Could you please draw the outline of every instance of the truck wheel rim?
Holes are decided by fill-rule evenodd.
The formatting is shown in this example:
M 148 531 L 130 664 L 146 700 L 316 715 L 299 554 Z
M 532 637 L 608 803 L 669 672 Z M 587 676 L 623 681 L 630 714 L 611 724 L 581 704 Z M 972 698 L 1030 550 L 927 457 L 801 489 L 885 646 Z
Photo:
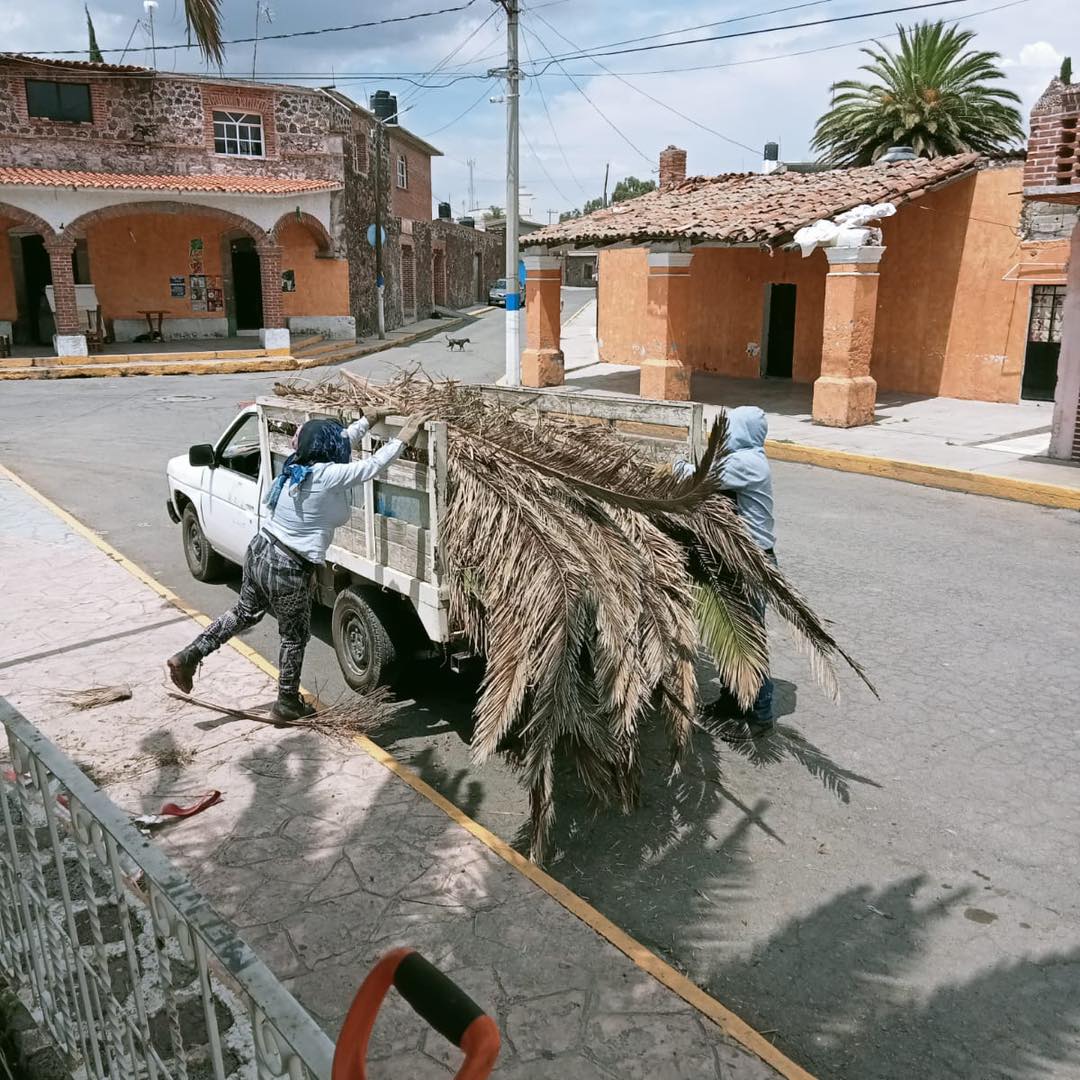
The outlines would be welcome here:
M 188 526 L 188 538 L 189 548 L 193 557 L 196 562 L 201 562 L 203 553 L 202 540 L 197 523 L 193 522 Z
M 365 675 L 370 665 L 370 653 L 367 629 L 363 619 L 355 615 L 351 615 L 346 622 L 344 636 L 348 654 L 351 664 L 358 672 Z

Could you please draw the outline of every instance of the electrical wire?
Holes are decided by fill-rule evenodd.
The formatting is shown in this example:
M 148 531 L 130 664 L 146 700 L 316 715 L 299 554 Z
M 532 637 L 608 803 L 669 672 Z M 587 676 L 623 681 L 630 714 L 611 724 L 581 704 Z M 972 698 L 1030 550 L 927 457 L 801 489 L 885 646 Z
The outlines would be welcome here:
M 262 42 L 316 36 L 331 33 L 345 32 L 413 21 L 466 10 L 474 5 L 478 0 L 465 0 L 458 5 L 432 10 L 339 26 L 261 36 L 258 40 Z M 24 55 L 37 54 L 50 56 L 73 55 L 83 56 L 87 50 L 24 49 L 19 51 Z M 198 43 L 190 42 L 184 44 L 156 45 L 156 51 L 163 51 L 199 48 Z M 253 43 L 256 39 L 252 37 L 223 40 L 222 46 Z M 105 53 L 118 53 L 127 51 L 119 48 L 106 48 L 98 51 Z
M 428 139 L 444 131 L 455 124 L 469 114 L 487 97 L 495 80 L 489 77 L 489 81 L 485 86 L 479 97 L 474 101 L 464 110 L 450 121 L 438 128 L 420 137 Z
M 430 75 L 432 79 L 449 64 L 449 63 L 465 46 L 469 44 L 484 27 L 495 18 L 499 11 L 499 7 L 493 7 L 490 13 L 474 30 L 470 30 L 464 39 L 453 49 L 431 70 Z M 415 103 L 429 90 L 436 87 L 414 87 L 403 96 L 402 104 Z M 473 61 L 468 61 L 459 66 L 464 67 Z
M 630 82 L 625 78 L 613 72 L 597 60 L 593 59 L 594 63 L 608 73 L 616 76 L 621 83 L 642 96 L 694 126 L 736 147 L 757 154 L 757 150 L 740 141 L 704 124 L 671 105 L 664 102 Z M 565 36 L 546 19 L 540 15 L 534 16 L 539 20 L 562 40 L 575 47 L 575 43 Z
M 544 111 L 553 137 L 565 165 L 568 173 L 579 190 L 586 199 L 591 198 L 575 173 L 560 139 L 549 109 L 541 80 L 536 80 L 535 85 L 540 95 Z M 531 64 L 532 56 L 528 41 L 530 34 L 527 30 L 523 35 L 523 42 Z
M 569 205 L 571 201 L 562 191 L 544 164 L 529 138 L 524 126 L 519 124 L 519 131 L 527 146 L 533 158 L 536 162 L 549 182 L 565 205 Z
M 681 46 L 736 39 L 860 20 L 877 16 L 942 7 L 967 2 L 967 0 L 930 0 L 928 2 L 897 7 L 778 26 L 741 31 L 729 34 L 713 35 L 673 42 L 636 46 L 630 48 L 591 52 L 583 50 L 576 55 L 567 54 L 561 57 L 552 57 L 545 65 L 542 72 L 531 74 L 541 74 L 555 64 L 562 65 L 563 60 L 593 59 L 601 57 L 653 51 Z

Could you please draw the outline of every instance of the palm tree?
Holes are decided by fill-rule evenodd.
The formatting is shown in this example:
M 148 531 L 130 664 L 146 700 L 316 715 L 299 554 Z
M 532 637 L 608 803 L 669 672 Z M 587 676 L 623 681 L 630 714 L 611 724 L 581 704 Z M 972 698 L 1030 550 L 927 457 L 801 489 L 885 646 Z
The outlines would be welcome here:
M 917 155 L 928 158 L 966 152 L 994 153 L 1002 151 L 1024 139 L 1021 115 L 1013 105 L 1021 100 L 1014 92 L 988 84 L 1005 77 L 998 65 L 1000 53 L 967 49 L 975 33 L 939 21 L 899 29 L 900 45 L 898 53 L 877 42 L 861 51 L 872 59 L 860 69 L 873 77 L 872 81 L 846 80 L 833 84 L 832 108 L 819 119 L 811 145 L 829 165 L 869 165 L 891 146 L 911 146 Z
M 184 10 L 190 40 L 193 35 L 205 59 L 220 66 L 224 62 L 225 55 L 221 33 L 221 0 L 184 0 Z

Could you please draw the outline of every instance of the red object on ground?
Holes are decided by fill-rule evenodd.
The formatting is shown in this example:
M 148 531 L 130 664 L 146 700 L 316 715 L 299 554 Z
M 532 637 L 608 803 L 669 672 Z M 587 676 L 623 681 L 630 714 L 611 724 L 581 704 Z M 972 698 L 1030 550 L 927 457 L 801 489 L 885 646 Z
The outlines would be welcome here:
M 193 816 L 214 805 L 221 801 L 222 793 L 217 790 L 213 790 L 187 806 L 182 806 L 174 802 L 167 802 L 162 805 L 158 814 L 149 814 L 136 816 L 133 820 L 137 824 L 146 826 L 162 824 L 173 819 L 181 819 Z
M 501 1039 L 494 1021 L 444 974 L 411 948 L 399 948 L 385 955 L 371 971 L 360 988 L 349 1010 L 337 1042 L 330 1080 L 367 1080 L 366 1060 L 368 1046 L 379 1008 L 392 985 L 425 1021 L 464 1052 L 465 1059 L 456 1075 L 456 1080 L 486 1080 L 491 1074 L 499 1052 Z

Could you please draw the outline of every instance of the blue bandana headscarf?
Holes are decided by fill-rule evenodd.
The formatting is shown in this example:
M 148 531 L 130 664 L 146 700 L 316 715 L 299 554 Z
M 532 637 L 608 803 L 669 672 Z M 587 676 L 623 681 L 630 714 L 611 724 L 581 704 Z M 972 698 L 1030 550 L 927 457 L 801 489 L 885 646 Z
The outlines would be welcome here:
M 275 480 L 269 494 L 267 502 L 271 512 L 275 509 L 281 493 L 288 482 L 291 494 L 312 474 L 312 466 L 319 463 L 332 463 L 347 464 L 351 458 L 351 446 L 345 430 L 341 424 L 333 420 L 324 419 L 307 421 L 301 428 L 297 440 L 297 449 L 286 461 L 280 474 Z

